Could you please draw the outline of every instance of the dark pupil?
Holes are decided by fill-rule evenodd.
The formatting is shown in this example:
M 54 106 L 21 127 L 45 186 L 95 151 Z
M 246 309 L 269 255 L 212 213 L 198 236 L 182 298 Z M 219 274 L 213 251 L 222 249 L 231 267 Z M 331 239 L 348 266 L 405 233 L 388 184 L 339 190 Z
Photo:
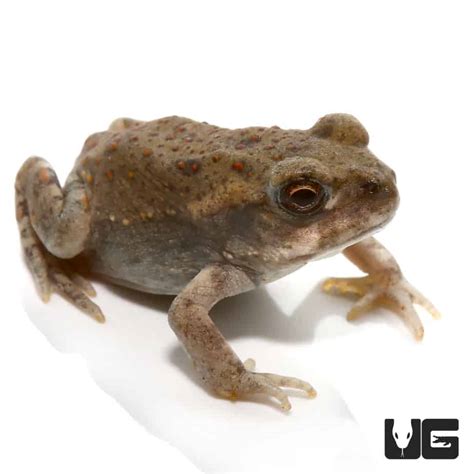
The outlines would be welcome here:
M 295 214 L 308 214 L 313 213 L 320 209 L 324 205 L 326 194 L 322 185 L 315 181 L 306 181 L 292 182 L 281 188 L 278 197 L 278 202 L 280 206 Z
M 317 195 L 315 191 L 311 189 L 307 188 L 301 188 L 290 193 L 290 198 L 293 203 L 297 206 L 302 208 L 310 206 L 316 201 Z

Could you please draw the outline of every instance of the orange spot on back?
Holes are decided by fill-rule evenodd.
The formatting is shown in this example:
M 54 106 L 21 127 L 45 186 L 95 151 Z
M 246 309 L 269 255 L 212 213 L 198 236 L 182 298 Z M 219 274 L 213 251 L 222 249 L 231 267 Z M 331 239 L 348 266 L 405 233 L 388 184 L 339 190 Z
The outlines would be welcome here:
M 241 171 L 244 169 L 244 165 L 243 163 L 239 161 L 240 162 L 234 162 L 232 165 L 232 169 L 233 169 L 240 172 Z
M 249 136 L 249 141 L 253 143 L 256 143 L 260 141 L 261 139 L 262 138 L 258 135 L 254 134 Z
M 151 148 L 144 148 L 142 152 L 142 153 L 144 157 L 148 157 L 152 155 L 153 151 Z

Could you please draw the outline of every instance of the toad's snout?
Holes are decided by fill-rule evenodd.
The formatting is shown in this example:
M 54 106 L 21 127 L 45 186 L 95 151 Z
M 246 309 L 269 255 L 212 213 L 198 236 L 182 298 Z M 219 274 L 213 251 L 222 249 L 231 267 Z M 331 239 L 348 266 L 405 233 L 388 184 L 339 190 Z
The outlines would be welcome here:
M 398 207 L 399 199 L 399 194 L 394 180 L 390 178 L 390 179 L 371 178 L 364 181 L 359 184 L 359 192 L 362 198 L 374 202 L 376 202 L 382 205 L 386 205 L 394 210 Z

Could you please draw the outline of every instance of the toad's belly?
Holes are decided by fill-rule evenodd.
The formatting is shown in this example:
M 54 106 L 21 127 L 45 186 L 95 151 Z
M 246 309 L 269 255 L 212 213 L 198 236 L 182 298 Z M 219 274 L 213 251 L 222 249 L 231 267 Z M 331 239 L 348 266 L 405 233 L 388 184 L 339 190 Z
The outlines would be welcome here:
M 203 268 L 210 264 L 222 262 L 223 258 L 215 242 L 184 226 L 156 225 L 145 223 L 141 227 L 127 226 L 103 221 L 95 223 L 84 252 L 80 255 L 80 259 L 92 273 L 124 286 L 156 294 L 177 294 Z
M 220 238 L 190 227 L 163 225 L 145 225 L 139 228 L 132 226 L 114 225 L 108 222 L 98 222 L 93 228 L 85 250 L 79 258 L 87 267 L 90 272 L 116 284 L 146 292 L 157 294 L 177 294 L 205 267 L 214 264 L 230 264 L 243 269 L 256 284 L 265 284 L 283 277 L 301 267 L 305 262 L 272 262 L 260 260 L 256 257 L 248 257 L 228 259 L 229 253 L 225 251 L 228 236 Z

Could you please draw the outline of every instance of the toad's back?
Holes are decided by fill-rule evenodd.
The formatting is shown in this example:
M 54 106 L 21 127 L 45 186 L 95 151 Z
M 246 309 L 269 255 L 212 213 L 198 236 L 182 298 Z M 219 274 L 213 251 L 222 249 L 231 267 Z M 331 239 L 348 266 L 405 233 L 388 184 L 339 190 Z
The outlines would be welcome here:
M 225 129 L 179 117 L 170 117 L 149 122 L 120 119 L 113 123 L 109 131 L 96 134 L 88 138 L 72 172 L 86 183 L 91 214 L 90 233 L 84 254 L 92 270 L 127 285 L 159 293 L 176 293 L 207 263 L 225 260 L 225 247 L 230 235 L 238 233 L 234 226 L 242 227 L 242 210 L 250 205 L 257 206 L 265 201 L 265 190 L 271 166 L 288 155 L 304 150 L 312 136 L 300 130 L 283 130 L 277 127 L 266 128 L 256 127 L 234 130 Z

